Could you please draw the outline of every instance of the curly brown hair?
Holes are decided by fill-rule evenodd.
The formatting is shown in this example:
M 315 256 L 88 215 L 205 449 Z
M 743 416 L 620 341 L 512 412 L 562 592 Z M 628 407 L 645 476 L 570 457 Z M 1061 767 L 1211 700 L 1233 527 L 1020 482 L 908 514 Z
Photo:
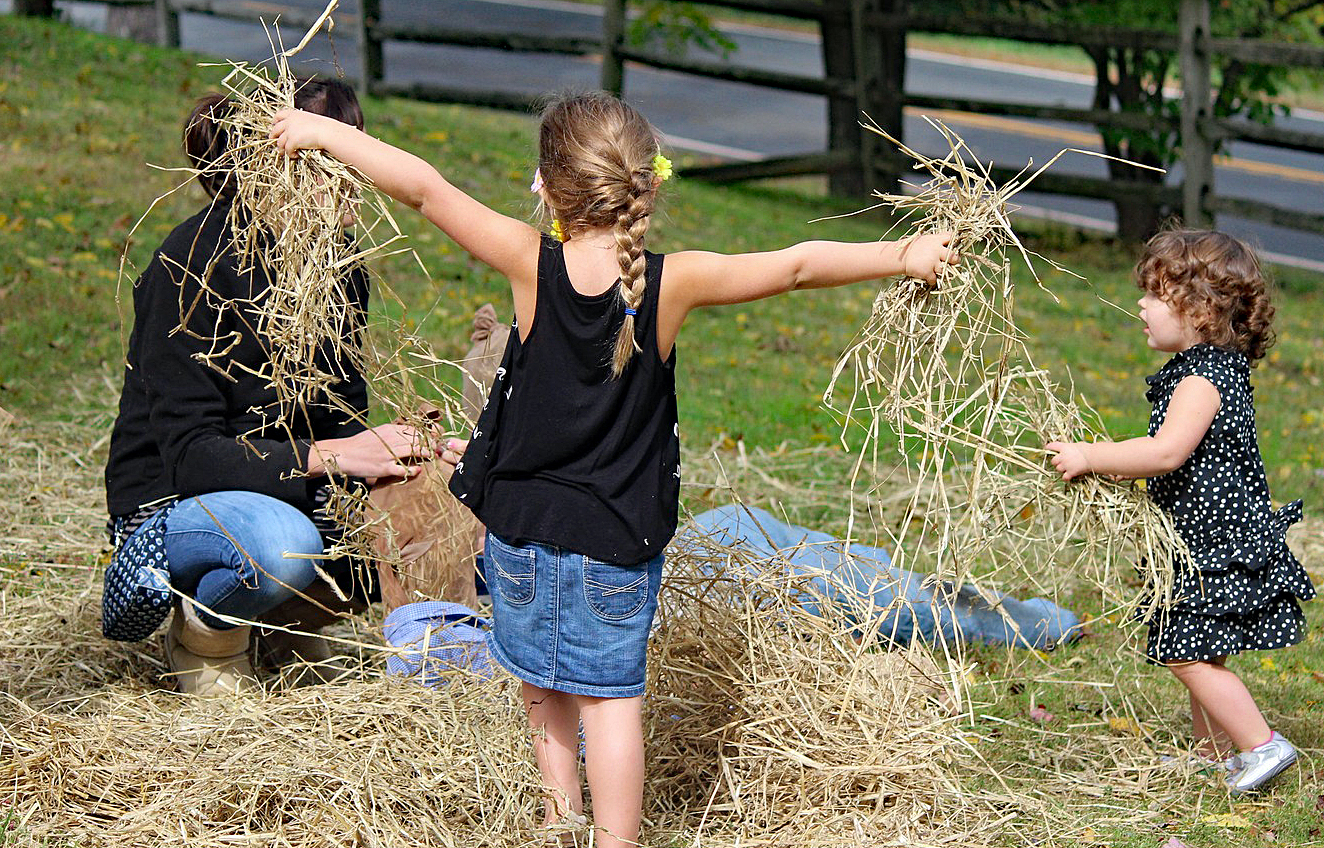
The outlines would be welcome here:
M 1159 233 L 1148 240 L 1134 273 L 1137 286 L 1167 303 L 1177 314 L 1188 320 L 1204 342 L 1242 352 L 1253 365 L 1276 340 L 1271 326 L 1274 310 L 1258 257 L 1246 243 L 1225 233 L 1207 230 L 1171 229 Z

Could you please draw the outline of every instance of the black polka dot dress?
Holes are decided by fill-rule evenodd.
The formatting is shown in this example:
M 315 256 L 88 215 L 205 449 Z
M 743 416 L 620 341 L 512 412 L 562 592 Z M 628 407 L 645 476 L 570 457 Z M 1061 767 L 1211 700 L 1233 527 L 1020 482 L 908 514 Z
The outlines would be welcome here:
M 1191 565 L 1178 573 L 1172 603 L 1150 620 L 1147 654 L 1152 662 L 1207 660 L 1244 651 L 1277 648 L 1294 644 L 1304 637 L 1305 625 L 1299 602 L 1316 596 L 1308 575 L 1286 545 L 1286 529 L 1302 517 L 1301 501 L 1295 501 L 1276 511 L 1272 509 L 1263 461 L 1257 444 L 1248 359 L 1239 352 L 1201 343 L 1178 353 L 1156 374 L 1148 377 L 1147 399 L 1153 404 L 1148 430 L 1152 437 L 1164 421 L 1172 394 L 1182 379 L 1195 374 L 1208 380 L 1218 391 L 1221 404 L 1205 436 L 1181 468 L 1149 480 L 1146 488 L 1153 501 L 1170 515 L 1192 554 Z

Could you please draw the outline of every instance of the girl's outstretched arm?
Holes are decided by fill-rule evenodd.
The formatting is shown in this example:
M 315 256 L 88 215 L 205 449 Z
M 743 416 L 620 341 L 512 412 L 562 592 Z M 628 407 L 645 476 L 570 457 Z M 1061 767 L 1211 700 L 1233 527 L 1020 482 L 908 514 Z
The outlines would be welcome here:
M 665 359 L 690 311 L 696 307 L 749 302 L 804 288 L 825 288 L 904 274 L 936 284 L 947 268 L 960 262 L 957 252 L 949 247 L 953 234 L 945 232 L 898 240 L 857 243 L 818 241 L 804 242 L 776 251 L 728 255 L 703 251 L 686 251 L 668 255 L 664 267 L 658 330 L 659 352 Z
M 417 156 L 390 145 L 335 119 L 299 110 L 288 109 L 277 112 L 269 135 L 290 157 L 305 149 L 320 149 L 359 171 L 383 192 L 419 211 L 473 256 L 506 276 L 516 289 L 535 286 L 539 233 L 526 223 L 494 211 L 449 183 L 433 166 Z
M 1156 434 L 1117 442 L 1051 442 L 1044 448 L 1051 453 L 1054 466 L 1066 481 L 1086 473 L 1092 473 L 1131 478 L 1159 476 L 1170 472 L 1184 464 L 1205 436 L 1219 408 L 1220 396 L 1213 384 L 1204 377 L 1192 375 L 1181 380 L 1171 398 L 1164 421 Z
M 948 247 L 953 234 L 945 232 L 918 236 L 897 241 L 850 243 L 823 241 L 804 242 L 776 251 L 728 255 L 701 251 L 685 251 L 668 256 L 664 270 L 668 284 L 679 290 L 690 307 L 748 302 L 799 289 L 831 287 L 903 274 L 935 283 L 947 267 L 959 261 L 956 251 Z

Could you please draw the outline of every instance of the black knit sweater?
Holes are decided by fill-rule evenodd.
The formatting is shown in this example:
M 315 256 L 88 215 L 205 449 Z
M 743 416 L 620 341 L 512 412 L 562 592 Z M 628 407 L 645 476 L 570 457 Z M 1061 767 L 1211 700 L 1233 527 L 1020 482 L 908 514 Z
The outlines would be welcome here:
M 324 396 L 280 425 L 275 390 L 257 373 L 270 358 L 267 341 L 257 335 L 257 308 L 270 283 L 263 268 L 240 273 L 232 245 L 228 203 L 217 201 L 182 223 L 167 237 L 133 288 L 134 325 L 129 342 L 122 394 L 105 473 L 108 509 L 111 516 L 131 515 L 144 504 L 169 496 L 187 497 L 222 490 L 252 491 L 279 498 L 311 515 L 316 481 L 293 472 L 304 468 L 311 440 L 348 436 L 365 428 L 349 414 L 331 408 Z M 343 378 L 336 387 L 338 396 L 352 409 L 367 413 L 366 383 L 351 362 L 334 361 L 324 352 L 320 366 Z M 348 301 L 356 307 L 356 327 L 361 327 L 368 296 L 368 280 L 360 267 L 342 279 Z

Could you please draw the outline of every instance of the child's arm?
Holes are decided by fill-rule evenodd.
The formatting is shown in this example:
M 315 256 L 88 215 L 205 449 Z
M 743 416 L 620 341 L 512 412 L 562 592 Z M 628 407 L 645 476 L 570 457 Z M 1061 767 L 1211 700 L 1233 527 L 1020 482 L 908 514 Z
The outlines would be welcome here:
M 320 149 L 362 173 L 379 190 L 416 209 L 473 256 L 506 276 L 516 288 L 535 285 L 539 235 L 529 224 L 491 210 L 448 182 L 435 168 L 417 156 L 392 146 L 338 120 L 298 110 L 282 110 L 276 114 L 270 134 L 280 148 L 293 157 L 302 149 Z
M 1135 438 L 1119 442 L 1050 442 L 1045 449 L 1054 453 L 1052 463 L 1066 481 L 1086 473 L 1111 475 L 1129 478 L 1148 477 L 1169 473 L 1184 464 L 1205 436 L 1219 408 L 1220 396 L 1213 384 L 1204 377 L 1192 375 L 1181 380 L 1173 394 L 1163 423 L 1155 435 Z
M 818 241 L 805 242 L 777 251 L 729 255 L 700 251 L 687 251 L 669 255 L 664 266 L 666 286 L 684 312 L 699 306 L 744 303 L 799 289 L 831 287 L 903 274 L 934 283 L 947 267 L 958 262 L 957 253 L 948 247 L 952 233 L 939 233 L 892 241 L 853 243 Z

